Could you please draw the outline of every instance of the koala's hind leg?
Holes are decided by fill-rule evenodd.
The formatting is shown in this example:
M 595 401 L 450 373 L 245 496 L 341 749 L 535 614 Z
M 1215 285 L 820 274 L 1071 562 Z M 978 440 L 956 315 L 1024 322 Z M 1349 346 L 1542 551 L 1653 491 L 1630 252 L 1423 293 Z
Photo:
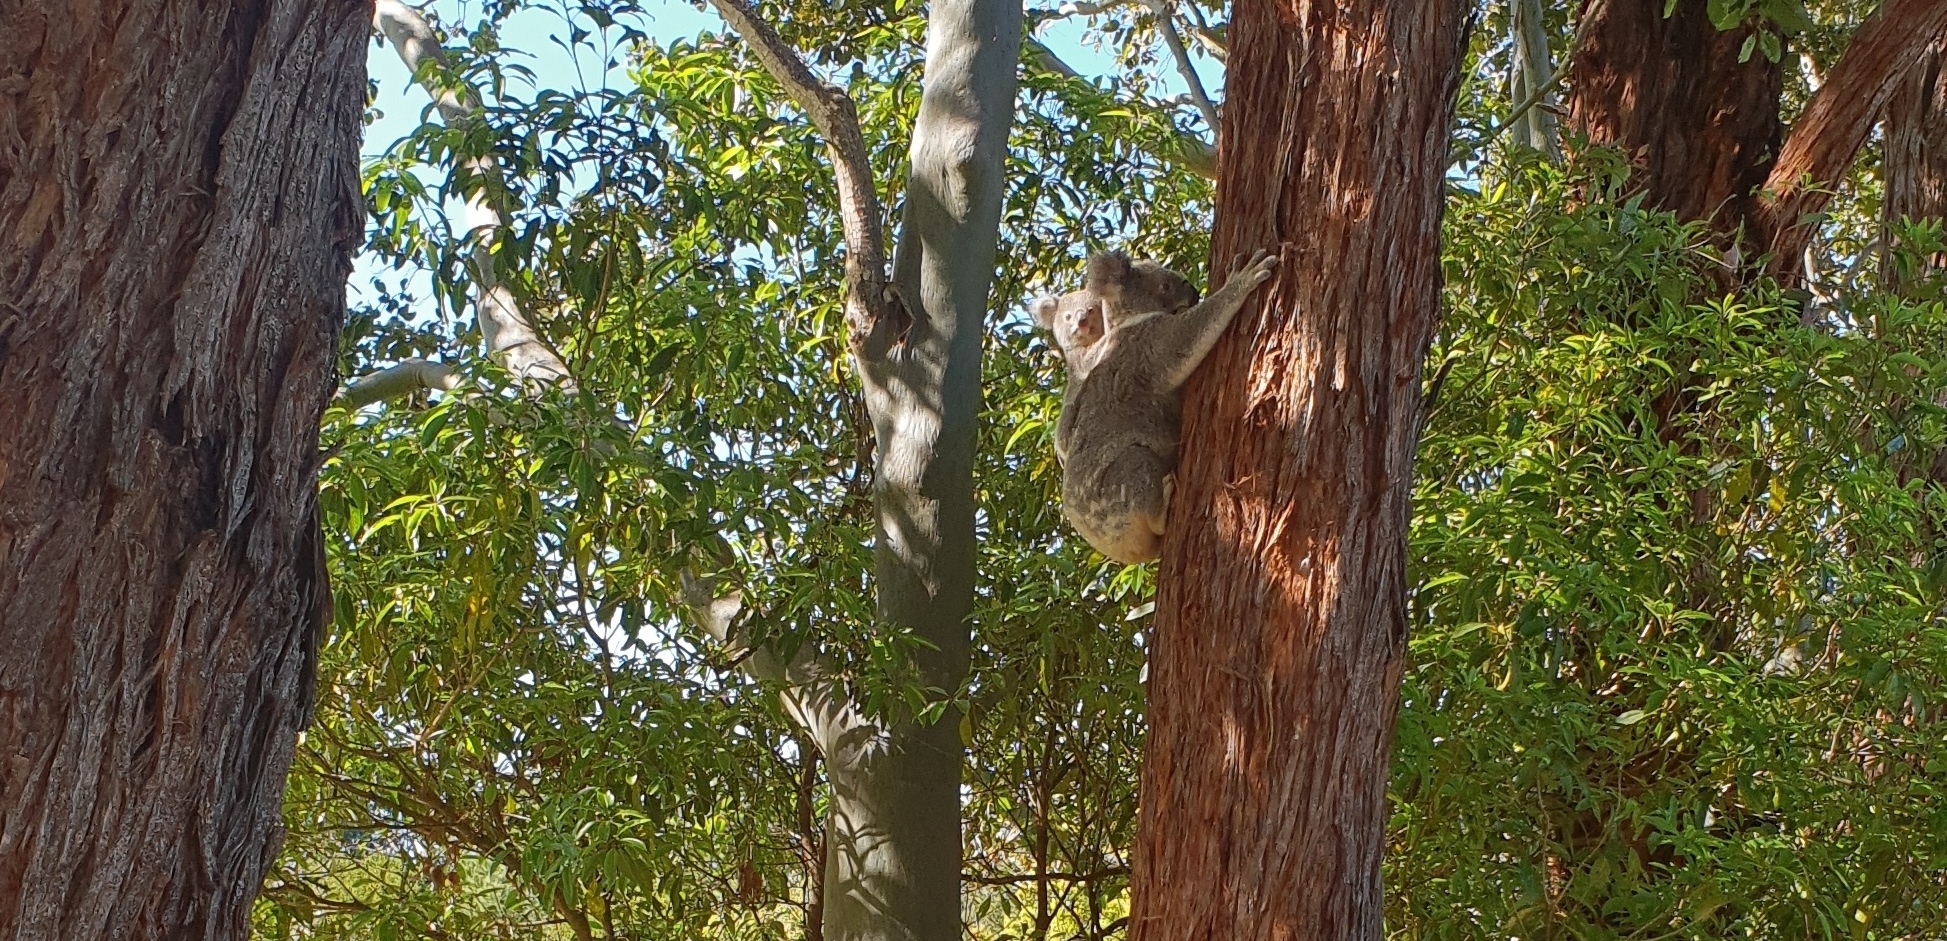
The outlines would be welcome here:
M 1172 462 L 1146 448 L 1132 446 L 1092 473 L 1068 476 L 1064 480 L 1064 515 L 1092 546 L 1109 559 L 1129 565 L 1158 558 L 1169 504 L 1174 489 Z

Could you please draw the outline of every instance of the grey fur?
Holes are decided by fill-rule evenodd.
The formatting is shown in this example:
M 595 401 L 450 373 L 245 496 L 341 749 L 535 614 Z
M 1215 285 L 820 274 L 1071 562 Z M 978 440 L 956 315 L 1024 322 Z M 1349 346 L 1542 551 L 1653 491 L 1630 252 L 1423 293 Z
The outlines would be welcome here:
M 1083 292 L 1098 300 L 1105 332 L 1079 356 L 1070 354 L 1070 381 L 1055 434 L 1057 455 L 1063 465 L 1064 515 L 1090 544 L 1112 560 L 1133 564 L 1157 558 L 1174 484 L 1182 417 L 1181 389 L 1253 290 L 1270 278 L 1279 258 L 1260 250 L 1207 299 L 1178 314 L 1161 307 L 1140 266 L 1117 253 L 1092 255 Z M 1079 378 L 1073 364 L 1086 360 Z
M 1156 311 L 1175 313 L 1195 305 L 1201 299 L 1198 291 L 1186 277 L 1153 261 L 1131 262 L 1122 252 L 1091 255 L 1088 283 L 1113 284 L 1118 297 L 1117 310 L 1119 317 Z M 1030 307 L 1037 324 L 1051 331 L 1067 365 L 1069 391 L 1074 390 L 1093 367 L 1100 341 L 1111 325 L 1106 322 L 1103 298 L 1085 286 L 1083 290 L 1036 298 Z M 1095 272 L 1099 263 L 1112 266 L 1099 277 Z

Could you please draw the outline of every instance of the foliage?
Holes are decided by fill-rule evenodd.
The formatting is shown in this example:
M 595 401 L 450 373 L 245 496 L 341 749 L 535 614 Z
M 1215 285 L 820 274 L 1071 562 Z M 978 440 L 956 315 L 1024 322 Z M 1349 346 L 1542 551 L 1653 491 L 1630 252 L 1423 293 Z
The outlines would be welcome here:
M 1809 325 L 1770 287 L 1725 294 L 1711 274 L 1716 260 L 1699 231 L 1609 200 L 1577 201 L 1578 180 L 1532 165 L 1507 182 L 1456 195 L 1448 224 L 1449 315 L 1440 349 L 1441 397 L 1423 444 L 1413 548 L 1415 625 L 1396 764 L 1392 920 L 1401 937 L 1912 937 L 1929 935 L 1945 913 L 1937 887 L 1947 868 L 1947 822 L 1940 793 L 1947 748 L 1939 729 L 1942 654 L 1940 533 L 1947 502 L 1916 470 L 1943 447 L 1943 368 L 1925 354 L 1947 338 L 1947 310 L 1938 294 L 1860 293 L 1835 323 Z
M 633 4 L 561 6 L 575 42 L 630 65 L 627 88 L 524 92 L 505 2 L 456 38 L 457 71 L 487 90 L 487 122 L 469 131 L 428 124 L 367 164 L 371 256 L 432 273 L 433 297 L 384 296 L 354 314 L 340 366 L 350 376 L 413 354 L 471 365 L 462 391 L 328 415 L 322 504 L 338 609 L 320 653 L 317 714 L 292 771 L 287 842 L 257 919 L 267 938 L 802 937 L 825 847 L 819 760 L 766 689 L 687 621 L 677 577 L 687 567 L 723 573 L 747 594 L 760 636 L 825 653 L 869 710 L 921 708 L 947 694 L 967 704 L 967 921 L 974 938 L 1110 938 L 1122 932 L 1135 805 L 1149 570 L 1107 565 L 1065 530 L 1051 445 L 1060 363 L 1019 310 L 1029 293 L 1073 287 L 1087 248 L 1130 247 L 1204 279 L 1211 187 L 1177 164 L 1194 113 L 1139 73 L 1093 83 L 1024 65 L 984 376 L 975 664 L 966 689 L 923 691 L 899 672 L 912 639 L 876 628 L 870 615 L 870 438 L 841 336 L 838 226 L 823 142 L 737 43 L 715 36 L 652 40 Z M 1942 493 L 1928 476 L 1947 439 L 1941 286 L 1872 282 L 1873 181 L 1836 207 L 1820 250 L 1845 271 L 1805 314 L 1802 295 L 1732 284 L 1699 234 L 1617 196 L 1621 157 L 1596 151 L 1565 172 L 1495 148 L 1505 46 L 1480 30 L 1458 113 L 1471 158 L 1455 175 L 1447 222 L 1448 313 L 1429 368 L 1437 403 L 1422 444 L 1412 548 L 1414 634 L 1395 764 L 1389 926 L 1400 938 L 1922 937 L 1937 933 L 1947 872 L 1947 742 L 1942 733 Z M 883 197 L 896 215 L 923 46 L 918 3 L 766 4 L 765 13 L 857 100 Z M 445 208 L 485 187 L 516 207 L 495 262 L 575 370 L 577 391 L 531 394 L 473 356 L 466 273 Z M 1145 19 L 1098 21 L 1123 67 L 1153 68 Z M 1857 4 L 1814 4 L 1810 39 L 1827 44 Z M 470 174 L 467 157 L 491 152 L 502 175 Z M 1566 7 L 1547 18 L 1565 49 Z

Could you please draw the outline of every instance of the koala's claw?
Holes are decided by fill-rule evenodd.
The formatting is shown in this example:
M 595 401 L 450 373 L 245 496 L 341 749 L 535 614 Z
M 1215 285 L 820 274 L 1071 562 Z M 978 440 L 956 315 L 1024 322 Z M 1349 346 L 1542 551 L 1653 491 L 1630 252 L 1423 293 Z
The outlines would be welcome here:
M 1247 257 L 1240 253 L 1234 265 L 1234 270 L 1249 278 L 1253 284 L 1260 284 L 1270 279 L 1280 260 L 1278 255 L 1266 250 L 1258 250 Z

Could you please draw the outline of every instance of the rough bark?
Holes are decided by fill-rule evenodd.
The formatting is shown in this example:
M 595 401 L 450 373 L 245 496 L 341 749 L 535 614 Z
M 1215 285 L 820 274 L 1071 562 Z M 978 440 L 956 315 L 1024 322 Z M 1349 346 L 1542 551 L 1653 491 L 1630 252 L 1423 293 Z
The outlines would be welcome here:
M 1404 653 L 1405 560 L 1412 463 L 1422 412 L 1421 371 L 1439 300 L 1439 230 L 1451 118 L 1468 4 L 1458 0 L 1243 0 L 1235 5 L 1213 252 L 1220 261 L 1248 249 L 1281 246 L 1284 260 L 1258 308 L 1248 307 L 1188 387 L 1184 445 L 1161 567 L 1149 685 L 1149 724 L 1132 889 L 1132 939 L 1378 939 L 1383 935 L 1380 867 L 1387 817 L 1387 775 Z
M 356 165 L 370 8 L 347 0 L 209 0 L 164 4 L 106 0 L 85 10 L 16 2 L 0 10 L 0 420 L 0 939 L 243 938 L 261 878 L 281 843 L 281 796 L 298 729 L 307 715 L 316 643 L 330 613 L 316 503 L 319 417 L 334 385 L 332 361 L 361 214 Z
M 1670 18 L 1663 15 L 1666 0 L 1587 0 L 1582 7 L 1582 40 L 1569 65 L 1569 124 L 1593 144 L 1620 146 L 1636 166 L 1631 188 L 1646 194 L 1645 204 L 1691 220 L 1709 219 L 1718 233 L 1735 233 L 1757 210 L 1756 194 L 1777 154 L 1782 134 L 1779 105 L 1782 88 L 1782 68 L 1755 51 L 1744 63 L 1738 56 L 1753 27 L 1719 31 L 1710 21 L 1706 0 L 1679 0 Z
M 1817 228 L 1803 218 L 1824 208 L 1908 70 L 1922 58 L 1930 41 L 1947 28 L 1947 4 L 1936 0 L 1886 0 L 1860 27 L 1794 126 L 1764 184 L 1759 220 L 1765 246 L 1772 254 L 1772 270 L 1786 278 L 1798 274 L 1802 253 Z
M 1020 4 L 1006 0 L 937 0 L 930 6 L 925 79 L 910 152 L 906 210 L 888 291 L 878 204 L 853 104 L 840 89 L 823 82 L 744 0 L 711 0 L 823 133 L 833 156 L 847 246 L 848 328 L 874 430 L 877 616 L 885 627 L 909 629 L 927 645 L 914 664 L 919 681 L 936 690 L 956 691 L 967 671 L 975 559 L 973 469 L 980 396 L 980 349 L 998 239 L 1007 138 L 1012 120 L 1024 20 Z M 833 941 L 959 941 L 961 872 L 960 791 L 963 750 L 954 709 L 927 724 L 908 718 L 879 723 L 859 714 L 840 686 L 809 653 L 787 662 L 761 649 L 748 658 L 753 670 L 785 684 L 786 702 L 823 752 L 831 791 L 823 899 L 823 935 Z M 708 600 L 706 591 L 691 601 L 714 634 L 737 642 L 735 596 Z
M 1887 106 L 1885 124 L 1885 154 L 1882 174 L 1884 186 L 1883 219 L 1888 232 L 1887 275 L 1892 281 L 1915 273 L 1895 271 L 1892 244 L 1902 220 L 1947 220 L 1947 67 L 1947 37 L 1936 37 L 1906 74 Z M 1941 267 L 1947 259 L 1932 259 L 1932 267 Z

